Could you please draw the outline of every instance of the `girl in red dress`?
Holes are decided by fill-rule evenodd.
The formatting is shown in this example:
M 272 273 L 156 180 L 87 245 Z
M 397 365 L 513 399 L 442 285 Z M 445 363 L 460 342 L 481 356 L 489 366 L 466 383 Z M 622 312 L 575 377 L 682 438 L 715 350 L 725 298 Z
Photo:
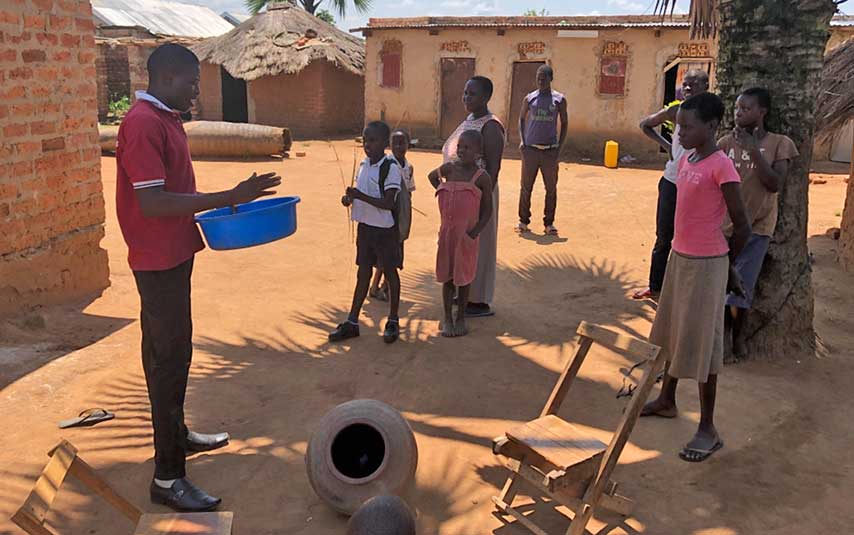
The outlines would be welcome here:
M 436 267 L 437 281 L 443 284 L 444 320 L 441 327 L 441 334 L 447 337 L 462 336 L 468 333 L 465 321 L 465 314 L 470 285 L 475 277 L 478 253 L 478 236 L 491 217 L 492 209 L 492 178 L 478 165 L 477 160 L 482 150 L 482 134 L 475 130 L 467 130 L 460 135 L 455 158 L 430 173 L 428 177 L 432 185 L 436 188 L 441 218 Z M 455 292 L 457 296 L 458 311 L 455 318 L 452 310 Z

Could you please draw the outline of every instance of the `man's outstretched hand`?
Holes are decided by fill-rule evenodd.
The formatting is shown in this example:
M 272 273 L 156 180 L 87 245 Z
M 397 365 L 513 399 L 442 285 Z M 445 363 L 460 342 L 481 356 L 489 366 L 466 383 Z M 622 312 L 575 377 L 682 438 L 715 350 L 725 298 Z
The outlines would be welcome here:
M 274 188 L 281 184 L 281 177 L 274 172 L 258 175 L 255 173 L 247 179 L 239 183 L 236 187 L 231 190 L 231 204 L 236 205 L 250 202 L 258 198 L 275 194 Z

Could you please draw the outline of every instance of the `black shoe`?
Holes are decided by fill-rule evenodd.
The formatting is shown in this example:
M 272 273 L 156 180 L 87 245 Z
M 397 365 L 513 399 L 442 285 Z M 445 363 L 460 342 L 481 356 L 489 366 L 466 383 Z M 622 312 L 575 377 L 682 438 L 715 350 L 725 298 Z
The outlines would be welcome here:
M 348 321 L 339 324 L 335 330 L 327 336 L 330 342 L 337 342 L 352 338 L 359 337 L 360 333 L 359 326 Z
M 202 452 L 214 450 L 223 447 L 229 443 L 229 433 L 206 434 L 196 433 L 190 430 L 187 436 L 185 450 L 187 455 Z
M 394 342 L 398 339 L 400 333 L 399 326 L 399 322 L 396 320 L 389 320 L 386 324 L 383 335 L 383 339 L 385 343 L 390 344 Z
M 486 317 L 495 315 L 494 311 L 489 304 L 483 303 L 468 303 L 465 310 L 465 317 Z
M 170 489 L 161 488 L 153 480 L 150 487 L 150 498 L 152 503 L 165 505 L 179 512 L 199 512 L 212 511 L 221 503 L 221 499 L 211 496 L 191 483 L 187 478 L 180 478 L 175 481 Z

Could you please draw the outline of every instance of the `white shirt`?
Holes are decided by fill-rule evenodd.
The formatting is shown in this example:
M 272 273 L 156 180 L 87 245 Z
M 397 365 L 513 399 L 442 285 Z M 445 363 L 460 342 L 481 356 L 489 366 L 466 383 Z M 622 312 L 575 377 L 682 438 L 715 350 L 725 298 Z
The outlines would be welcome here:
M 679 130 L 679 125 L 676 125 L 672 136 L 671 145 L 672 149 L 671 153 L 672 157 L 666 164 L 663 176 L 667 180 L 674 184 L 676 183 L 678 172 L 678 166 L 680 161 L 684 155 L 694 151 L 690 151 L 681 146 L 678 136 Z
M 160 100 L 143 90 L 137 90 L 135 94 L 136 99 L 149 102 L 155 106 L 155 107 L 165 111 L 178 114 L 179 112 L 169 107 L 160 101 Z
M 407 159 L 405 165 L 401 165 L 401 164 L 395 157 L 395 160 L 401 168 L 401 173 L 403 181 L 409 191 L 411 192 L 416 190 L 416 186 L 414 180 L 414 170 L 412 165 Z
M 394 158 L 386 156 L 373 165 L 370 163 L 370 159 L 366 158 L 360 165 L 356 181 L 356 188 L 367 196 L 378 198 L 384 197 L 384 192 L 380 193 L 379 182 L 380 167 L 387 158 L 392 162 L 384 185 L 386 190 L 400 190 L 402 181 L 400 168 Z M 380 228 L 392 228 L 394 224 L 394 218 L 391 210 L 382 210 L 361 200 L 355 199 L 352 206 L 351 219 L 357 222 Z

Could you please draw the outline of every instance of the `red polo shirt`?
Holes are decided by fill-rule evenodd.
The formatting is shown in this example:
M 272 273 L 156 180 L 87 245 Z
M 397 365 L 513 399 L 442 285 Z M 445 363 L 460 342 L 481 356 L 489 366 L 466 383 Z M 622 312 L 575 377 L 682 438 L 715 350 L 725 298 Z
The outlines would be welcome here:
M 129 250 L 128 261 L 133 271 L 158 271 L 171 269 L 192 258 L 195 253 L 203 249 L 204 245 L 192 215 L 167 217 L 145 217 L 140 209 L 135 190 L 150 187 L 163 187 L 165 191 L 177 193 L 196 193 L 195 178 L 186 134 L 178 113 L 159 108 L 157 104 L 144 100 L 137 100 L 122 122 L 117 138 L 117 175 L 116 198 L 118 221 Z

